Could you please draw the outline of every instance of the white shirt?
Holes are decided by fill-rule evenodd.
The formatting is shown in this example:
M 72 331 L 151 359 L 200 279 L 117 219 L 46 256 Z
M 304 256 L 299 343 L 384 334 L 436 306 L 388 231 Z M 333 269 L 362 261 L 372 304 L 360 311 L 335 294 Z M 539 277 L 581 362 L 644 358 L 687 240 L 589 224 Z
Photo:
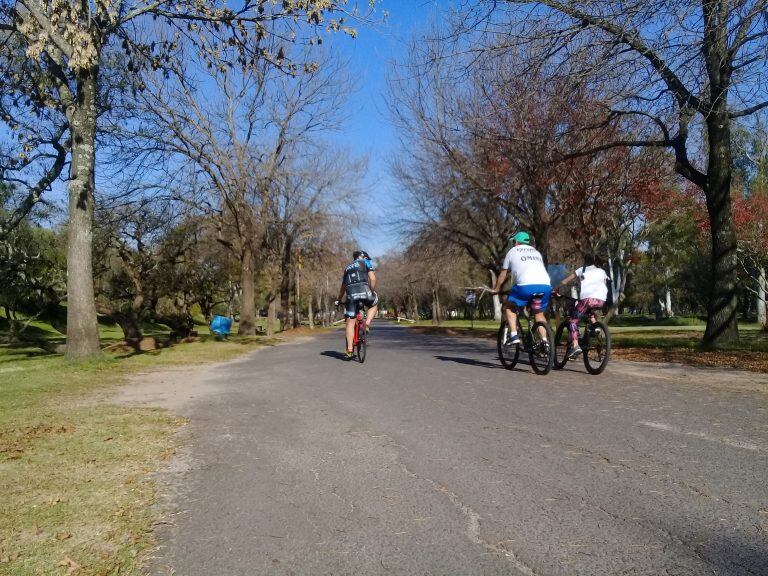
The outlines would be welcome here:
M 544 265 L 543 259 L 541 255 L 534 247 L 526 245 L 517 245 L 508 252 L 502 265 L 502 269 L 509 271 L 514 285 L 550 285 L 550 278 Z
M 608 277 L 605 271 L 601 268 L 592 265 L 585 267 L 580 267 L 574 272 L 579 279 L 581 284 L 580 295 L 580 299 L 592 298 L 604 301 L 607 300 L 608 292 L 608 288 L 606 282 Z

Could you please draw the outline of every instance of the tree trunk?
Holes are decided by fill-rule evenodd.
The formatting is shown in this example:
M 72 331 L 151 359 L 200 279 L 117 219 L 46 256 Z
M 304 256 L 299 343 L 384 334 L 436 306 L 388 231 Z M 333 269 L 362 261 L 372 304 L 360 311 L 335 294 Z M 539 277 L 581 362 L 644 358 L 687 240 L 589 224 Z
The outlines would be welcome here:
M 321 319 L 323 328 L 329 326 L 329 314 L 328 295 L 324 292 L 319 298 L 318 302 L 318 306 L 321 312 Z
M 101 354 L 94 294 L 92 245 L 95 177 L 95 153 L 96 101 L 98 66 L 78 77 L 76 102 L 66 110 L 71 132 L 71 155 L 70 178 L 68 190 L 69 202 L 67 273 L 67 323 L 66 356 L 72 359 L 87 359 Z
M 418 314 L 418 306 L 415 295 L 412 292 L 409 296 L 409 309 L 408 311 L 409 319 L 417 320 L 419 319 Z
M 250 248 L 246 245 L 241 256 L 241 292 L 240 315 L 239 329 L 238 334 L 242 336 L 252 336 L 256 334 L 255 317 L 255 293 L 253 263 L 253 254 Z
M 295 271 L 294 301 L 293 328 L 299 328 L 301 323 L 300 296 L 300 269 L 297 263 Z
M 707 119 L 709 155 L 706 190 L 707 208 L 711 231 L 711 253 L 712 291 L 709 299 L 707 324 L 703 341 L 704 346 L 711 348 L 737 341 L 739 337 L 737 320 L 738 302 L 736 289 L 738 264 L 737 259 L 737 243 L 732 220 L 732 210 L 730 193 L 731 181 L 731 162 L 730 123 L 725 95 L 724 93 Z
M 315 326 L 314 325 L 314 321 L 313 300 L 313 296 L 314 295 L 310 294 L 308 300 L 308 318 L 309 328 L 313 330 Z
M 268 311 L 267 324 L 267 328 L 266 333 L 268 337 L 274 336 L 275 332 L 275 326 L 277 319 L 277 300 L 274 296 L 269 300 Z
M 758 323 L 764 330 L 768 330 L 768 318 L 766 300 L 768 296 L 768 279 L 766 275 L 766 269 L 763 265 L 759 267 L 758 278 L 757 305 L 757 319 Z
M 605 321 L 608 322 L 614 317 L 618 315 L 624 296 L 630 263 L 631 261 L 624 262 L 624 250 L 619 250 L 619 257 L 615 260 L 609 255 L 608 259 L 610 284 L 609 288 L 612 299 L 612 304 L 605 316 Z
M 116 319 L 124 334 L 125 343 L 127 344 L 136 350 L 139 350 L 141 341 L 143 336 L 138 319 L 134 314 L 131 313 L 119 314 Z
M 432 292 L 432 323 L 436 325 L 441 325 L 442 323 L 441 306 L 440 302 L 438 289 L 435 287 L 433 287 Z
M 201 313 L 207 323 L 211 322 L 213 314 L 213 301 L 206 297 L 197 302 L 201 309 Z
M 674 318 L 674 313 L 672 307 L 672 298 L 671 291 L 669 286 L 665 286 L 665 293 L 664 310 L 666 318 Z
M 497 294 L 493 295 L 494 321 L 500 323 L 502 319 L 502 305 L 500 296 Z M 496 272 L 493 270 L 489 270 L 491 277 L 491 287 L 495 287 L 498 278 Z
M 289 242 L 284 249 L 281 265 L 280 300 L 280 314 L 281 330 L 286 330 L 290 325 L 289 321 L 291 278 L 291 266 L 290 268 L 292 246 Z

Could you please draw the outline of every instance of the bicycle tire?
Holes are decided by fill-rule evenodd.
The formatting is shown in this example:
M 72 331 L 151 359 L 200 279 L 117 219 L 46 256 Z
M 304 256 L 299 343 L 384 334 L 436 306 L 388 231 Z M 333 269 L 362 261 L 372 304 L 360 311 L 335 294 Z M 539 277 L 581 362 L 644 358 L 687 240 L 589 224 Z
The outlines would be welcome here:
M 539 375 L 545 375 L 549 373 L 553 367 L 555 351 L 553 344 L 553 336 L 551 327 L 548 322 L 535 322 L 530 329 L 530 333 L 532 345 L 529 351 L 529 359 L 534 372 Z M 542 341 L 538 331 L 539 328 L 544 328 L 546 335 L 546 341 L 548 344 L 545 352 L 542 348 Z
M 570 341 L 570 333 L 568 330 L 568 324 L 564 321 L 558 326 L 554 340 L 555 344 L 555 354 L 553 367 L 558 370 L 564 368 L 568 361 L 568 349 Z
M 356 327 L 357 331 L 357 341 L 356 350 L 358 360 L 361 364 L 365 362 L 367 351 L 365 326 L 365 322 L 359 322 Z
M 607 326 L 603 322 L 597 321 L 588 327 L 585 345 L 583 348 L 583 359 L 586 370 L 593 375 L 597 375 L 603 372 L 608 364 L 610 358 L 611 348 L 611 336 Z M 590 357 L 593 350 L 597 350 L 597 357 L 593 361 Z
M 502 365 L 505 369 L 510 370 L 514 369 L 519 358 L 520 349 L 519 344 L 515 346 L 514 354 L 511 354 L 510 347 L 503 346 L 508 330 L 507 321 L 502 320 L 497 337 L 497 351 Z M 511 355 L 505 355 L 505 351 L 509 354 Z

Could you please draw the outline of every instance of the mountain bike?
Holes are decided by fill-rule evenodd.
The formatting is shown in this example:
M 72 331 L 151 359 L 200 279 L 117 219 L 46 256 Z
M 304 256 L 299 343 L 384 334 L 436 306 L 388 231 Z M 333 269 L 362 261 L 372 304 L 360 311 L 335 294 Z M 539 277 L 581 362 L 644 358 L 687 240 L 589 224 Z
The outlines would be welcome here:
M 501 363 L 506 369 L 511 370 L 516 366 L 521 351 L 528 353 L 531 366 L 536 374 L 544 375 L 550 372 L 554 363 L 554 354 L 552 330 L 548 322 L 531 322 L 532 311 L 540 309 L 542 294 L 534 294 L 524 308 L 517 316 L 517 332 L 521 340 L 521 344 L 510 346 L 505 345 L 509 330 L 506 319 L 502 320 L 498 333 L 497 342 L 497 349 Z
M 611 349 L 611 336 L 608 326 L 596 318 L 597 309 L 589 309 L 579 323 L 583 325 L 583 330 L 580 329 L 579 342 L 585 367 L 588 373 L 595 375 L 602 373 L 609 362 Z M 559 325 L 556 331 L 555 342 L 555 354 L 554 367 L 561 370 L 568 363 L 571 339 L 568 327 L 568 321 L 566 317 Z M 578 300 L 564 295 L 558 295 L 570 303 L 569 316 L 574 313 L 574 307 Z

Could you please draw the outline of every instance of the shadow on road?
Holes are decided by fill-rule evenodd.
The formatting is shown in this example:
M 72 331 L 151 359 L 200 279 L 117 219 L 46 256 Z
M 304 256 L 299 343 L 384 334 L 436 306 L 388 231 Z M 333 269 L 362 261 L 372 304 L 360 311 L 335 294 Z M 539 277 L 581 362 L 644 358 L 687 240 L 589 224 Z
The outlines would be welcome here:
M 348 361 L 348 359 L 345 355 L 344 353 L 336 351 L 324 351 L 319 354 L 321 355 L 339 360 Z
M 448 356 L 436 355 L 435 358 L 442 361 L 446 361 L 453 362 L 461 364 L 484 367 L 494 369 L 504 369 L 500 364 L 487 362 L 471 358 L 462 357 Z

